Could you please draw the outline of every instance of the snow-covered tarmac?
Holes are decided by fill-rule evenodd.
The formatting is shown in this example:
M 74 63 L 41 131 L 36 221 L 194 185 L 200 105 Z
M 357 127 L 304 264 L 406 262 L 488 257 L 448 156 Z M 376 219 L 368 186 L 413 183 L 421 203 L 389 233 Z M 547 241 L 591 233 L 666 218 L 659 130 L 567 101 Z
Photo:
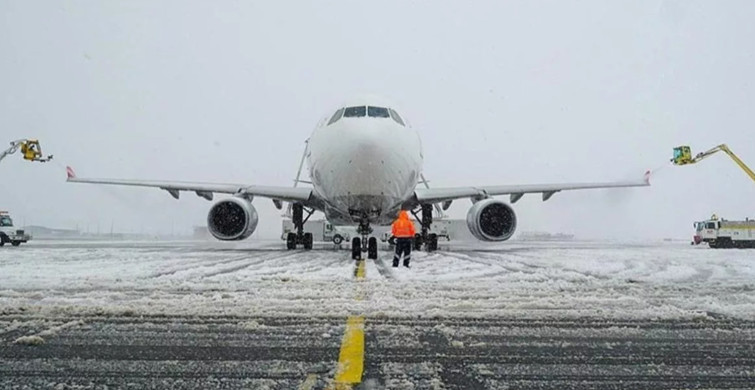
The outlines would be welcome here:
M 6 389 L 352 389 L 668 389 L 691 388 L 751 389 L 755 379 L 755 251 L 715 250 L 678 243 L 516 242 L 497 245 L 457 245 L 432 254 L 415 253 L 411 269 L 389 267 L 391 254 L 381 251 L 381 258 L 356 268 L 348 253 L 325 246 L 310 252 L 281 250 L 282 243 L 138 242 L 35 242 L 24 247 L 0 249 L 0 388 Z M 358 380 L 352 385 L 339 386 L 340 371 L 358 363 Z M 346 346 L 362 337 L 357 352 Z M 351 329 L 361 329 L 364 336 L 348 336 Z
M 716 250 L 679 243 L 531 242 L 457 245 L 432 254 L 415 253 L 411 269 L 389 267 L 392 254 L 382 251 L 378 262 L 367 261 L 365 280 L 356 281 L 348 250 L 335 251 L 330 245 L 311 252 L 283 250 L 280 242 L 226 244 L 209 242 L 71 242 L 37 241 L 26 246 L 0 249 L 0 312 L 22 309 L 43 314 L 128 314 L 278 316 L 343 316 L 362 313 L 368 317 L 489 317 L 502 318 L 594 317 L 643 319 L 721 316 L 755 320 L 755 250 Z

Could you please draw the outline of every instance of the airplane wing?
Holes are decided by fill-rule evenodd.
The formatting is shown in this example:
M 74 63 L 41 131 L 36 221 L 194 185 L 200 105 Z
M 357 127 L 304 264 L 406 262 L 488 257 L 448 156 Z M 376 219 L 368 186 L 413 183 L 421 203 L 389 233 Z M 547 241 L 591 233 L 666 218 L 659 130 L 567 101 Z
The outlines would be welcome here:
M 311 189 L 307 188 L 264 186 L 237 184 L 223 184 L 170 181 L 153 181 L 131 180 L 78 178 L 70 167 L 67 167 L 67 182 L 129 186 L 149 187 L 162 189 L 170 193 L 177 200 L 181 191 L 195 192 L 198 196 L 212 201 L 214 193 L 256 196 L 272 199 L 276 201 L 299 202 L 307 203 L 313 200 L 313 194 Z
M 541 193 L 543 201 L 547 201 L 557 192 L 568 190 L 612 188 L 640 187 L 649 186 L 650 171 L 648 171 L 642 180 L 594 183 L 572 183 L 550 184 L 514 185 L 492 186 L 468 187 L 434 188 L 419 188 L 415 190 L 415 202 L 419 204 L 441 203 L 457 199 L 468 198 L 485 198 L 498 195 L 510 195 L 512 204 L 516 202 L 526 194 L 533 193 Z

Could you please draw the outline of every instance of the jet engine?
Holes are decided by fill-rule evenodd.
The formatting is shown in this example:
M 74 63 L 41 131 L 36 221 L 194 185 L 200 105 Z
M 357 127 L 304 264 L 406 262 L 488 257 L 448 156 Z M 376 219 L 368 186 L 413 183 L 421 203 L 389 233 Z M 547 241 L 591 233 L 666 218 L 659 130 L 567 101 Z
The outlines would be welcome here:
M 258 215 L 251 202 L 243 198 L 237 197 L 231 197 L 217 202 L 213 205 L 208 214 L 208 220 L 207 220 L 209 232 L 218 240 L 229 241 L 242 240 L 248 238 L 256 229 L 258 222 Z
M 485 241 L 505 241 L 512 237 L 516 229 L 517 222 L 515 213 L 511 207 L 505 203 L 501 201 L 493 199 L 485 199 L 475 203 L 468 212 L 467 217 L 467 224 L 470 231 L 477 239 Z

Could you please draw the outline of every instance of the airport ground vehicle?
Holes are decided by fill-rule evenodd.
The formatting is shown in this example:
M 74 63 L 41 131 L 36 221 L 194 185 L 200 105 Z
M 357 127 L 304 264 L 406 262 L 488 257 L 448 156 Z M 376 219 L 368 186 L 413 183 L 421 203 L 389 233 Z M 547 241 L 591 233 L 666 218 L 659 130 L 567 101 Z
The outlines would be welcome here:
M 38 140 L 32 139 L 20 139 L 15 141 L 10 142 L 10 147 L 0 153 L 0 162 L 9 155 L 13 154 L 20 149 L 24 159 L 29 161 L 46 162 L 52 160 L 53 156 L 43 157 L 41 146 Z
M 673 149 L 673 157 L 670 161 L 676 165 L 685 165 L 694 164 L 720 151 L 722 151 L 728 155 L 754 182 L 755 180 L 755 173 L 737 156 L 736 156 L 726 144 L 722 144 L 704 152 L 697 154 L 693 159 L 690 146 L 680 146 Z
M 7 211 L 0 211 L 0 246 L 4 246 L 6 242 L 9 243 L 13 246 L 18 246 L 22 243 L 27 243 L 32 237 L 23 230 L 14 228 L 12 219 Z
M 339 245 L 351 238 L 351 234 L 345 228 L 335 226 L 331 223 L 325 220 L 313 220 L 306 222 L 304 228 L 305 234 L 310 234 L 312 237 L 312 241 L 331 242 L 337 245 Z M 291 219 L 283 219 L 282 224 L 282 232 L 281 239 L 288 242 L 286 244 L 290 247 L 292 243 L 289 239 L 291 232 L 296 232 L 296 227 Z
M 725 220 L 714 215 L 709 220 L 701 221 L 694 224 L 696 231 L 694 238 L 693 244 L 707 243 L 710 248 L 755 248 L 755 220 L 748 218 L 744 220 L 734 221 Z

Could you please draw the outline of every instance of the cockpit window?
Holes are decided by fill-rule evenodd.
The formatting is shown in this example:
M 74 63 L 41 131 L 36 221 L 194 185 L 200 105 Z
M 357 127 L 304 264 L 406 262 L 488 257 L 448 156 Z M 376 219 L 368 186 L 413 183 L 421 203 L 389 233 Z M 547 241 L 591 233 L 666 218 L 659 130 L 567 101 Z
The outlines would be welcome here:
M 327 124 L 328 125 L 330 125 L 340 120 L 344 113 L 344 108 L 342 108 L 337 111 L 336 111 Z
M 356 106 L 354 107 L 349 107 L 345 108 L 343 116 L 346 117 L 362 117 L 366 116 L 366 107 L 364 106 Z
M 399 124 L 403 126 L 405 126 L 405 123 L 395 110 L 391 109 L 389 109 L 390 114 L 391 118 Z
M 390 116 L 387 108 L 369 106 L 368 109 L 368 116 L 370 117 L 387 118 Z

